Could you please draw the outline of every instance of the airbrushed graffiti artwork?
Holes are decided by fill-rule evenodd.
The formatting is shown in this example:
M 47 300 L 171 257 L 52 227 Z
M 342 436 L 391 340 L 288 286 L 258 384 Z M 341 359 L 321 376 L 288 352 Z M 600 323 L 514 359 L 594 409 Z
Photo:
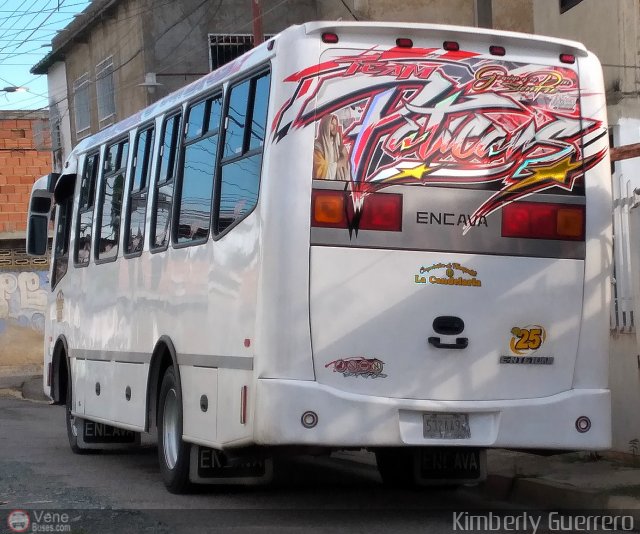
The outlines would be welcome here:
M 604 158 L 606 149 L 584 158 L 583 150 L 607 134 L 600 121 L 582 117 L 577 73 L 570 68 L 501 61 L 469 52 L 422 48 L 373 49 L 357 52 L 335 49 L 324 53 L 320 63 L 290 75 L 284 80 L 285 84 L 296 84 L 293 94 L 279 110 L 272 124 L 272 133 L 277 143 L 293 130 L 315 126 L 313 179 L 345 181 L 357 212 L 369 193 L 392 185 L 459 186 L 486 189 L 493 192 L 466 220 L 461 230 L 465 233 L 489 215 L 509 203 L 543 190 L 583 192 L 583 174 Z

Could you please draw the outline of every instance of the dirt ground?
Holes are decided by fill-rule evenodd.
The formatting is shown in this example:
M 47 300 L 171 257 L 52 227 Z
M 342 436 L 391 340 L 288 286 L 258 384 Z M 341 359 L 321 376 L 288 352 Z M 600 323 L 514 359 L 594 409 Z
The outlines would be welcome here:
M 30 328 L 26 328 L 13 324 L 7 324 L 4 332 L 0 333 L 0 367 L 8 367 L 41 365 L 43 361 L 43 334 Z

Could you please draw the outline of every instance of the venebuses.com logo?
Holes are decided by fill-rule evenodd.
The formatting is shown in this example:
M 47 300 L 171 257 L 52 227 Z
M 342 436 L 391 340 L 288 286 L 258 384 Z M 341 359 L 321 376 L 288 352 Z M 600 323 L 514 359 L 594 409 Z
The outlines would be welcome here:
M 42 510 L 30 512 L 18 509 L 10 512 L 7 518 L 7 524 L 9 531 L 14 533 L 37 532 L 61 532 L 63 533 L 71 531 L 70 516 L 66 513 L 47 511 Z
M 7 524 L 11 532 L 20 533 L 27 532 L 31 524 L 30 517 L 28 513 L 22 510 L 15 510 L 10 512 L 7 518 Z

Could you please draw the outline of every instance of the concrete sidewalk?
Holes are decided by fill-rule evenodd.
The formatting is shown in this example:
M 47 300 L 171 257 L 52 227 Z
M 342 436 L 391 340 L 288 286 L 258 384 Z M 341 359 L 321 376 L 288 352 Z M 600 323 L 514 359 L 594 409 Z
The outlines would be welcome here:
M 637 510 L 640 518 L 640 456 L 627 455 L 621 460 L 608 453 L 589 453 L 583 452 L 546 456 L 496 449 L 488 450 L 487 459 L 488 477 L 482 488 L 489 497 L 529 508 L 550 509 Z M 42 367 L 0 368 L 0 387 L 11 394 L 32 401 L 49 402 L 42 389 Z M 339 459 L 361 463 L 375 467 L 375 455 L 365 451 L 342 451 L 333 455 Z

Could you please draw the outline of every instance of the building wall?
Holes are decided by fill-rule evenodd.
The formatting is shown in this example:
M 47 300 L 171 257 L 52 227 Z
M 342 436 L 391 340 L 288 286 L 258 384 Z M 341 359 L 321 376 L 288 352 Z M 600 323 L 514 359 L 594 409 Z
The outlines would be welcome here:
M 48 267 L 46 259 L 39 258 L 36 262 L 25 255 L 24 240 L 0 241 L 0 367 L 41 366 L 43 361 L 44 316 L 49 289 L 48 270 L 43 270 Z
M 149 99 L 156 100 L 185 85 L 209 72 L 209 34 L 253 34 L 253 26 L 251 5 L 249 1 L 227 0 L 211 0 L 203 4 L 202 0 L 184 0 L 180 2 L 159 4 L 153 11 L 153 16 L 144 20 L 144 41 L 147 45 L 145 57 L 145 72 L 156 72 L 157 80 L 161 84 Z M 292 25 L 318 18 L 317 3 L 325 5 L 326 1 L 306 0 L 290 1 L 284 3 L 280 0 L 262 0 L 262 28 L 264 34 L 275 34 Z M 142 0 L 146 4 L 154 0 Z
M 142 20 L 150 14 L 149 7 L 145 7 L 140 0 L 123 0 L 112 11 L 107 12 L 68 49 L 65 60 L 67 72 L 67 90 L 71 102 L 70 125 L 72 144 L 77 144 L 78 140 L 134 113 L 147 105 L 147 90 L 137 84 L 143 83 L 144 61 L 144 53 L 142 37 Z M 115 116 L 110 119 L 99 122 L 98 115 L 96 80 L 96 66 L 111 55 L 113 59 L 113 82 L 115 90 Z M 76 131 L 74 100 L 74 82 L 86 73 L 89 78 L 89 95 L 91 115 L 91 125 L 89 129 L 80 133 Z
M 51 172 L 51 148 L 49 134 L 48 113 L 29 111 L 0 111 L 0 366 L 32 364 L 42 361 L 44 315 L 48 282 L 48 262 L 46 258 L 33 259 L 26 256 L 24 237 L 31 187 L 36 179 Z
M 534 23 L 535 33 L 579 41 L 597 55 L 603 65 L 607 92 L 637 93 L 638 65 L 638 28 L 640 4 L 635 0 L 604 1 L 600 0 L 584 0 L 564 14 L 559 13 L 559 2 L 546 0 L 534 2 Z
M 0 111 L 0 239 L 10 237 L 23 236 L 26 229 L 26 216 L 31 188 L 36 179 L 51 172 L 51 158 L 48 113 L 27 111 Z
M 69 117 L 69 99 L 67 93 L 67 85 L 66 68 L 65 63 L 60 61 L 55 63 L 48 72 L 47 79 L 48 84 L 49 106 L 51 115 L 50 120 L 50 125 L 52 133 L 52 170 L 59 173 L 62 171 L 63 165 L 72 148 L 72 141 Z

